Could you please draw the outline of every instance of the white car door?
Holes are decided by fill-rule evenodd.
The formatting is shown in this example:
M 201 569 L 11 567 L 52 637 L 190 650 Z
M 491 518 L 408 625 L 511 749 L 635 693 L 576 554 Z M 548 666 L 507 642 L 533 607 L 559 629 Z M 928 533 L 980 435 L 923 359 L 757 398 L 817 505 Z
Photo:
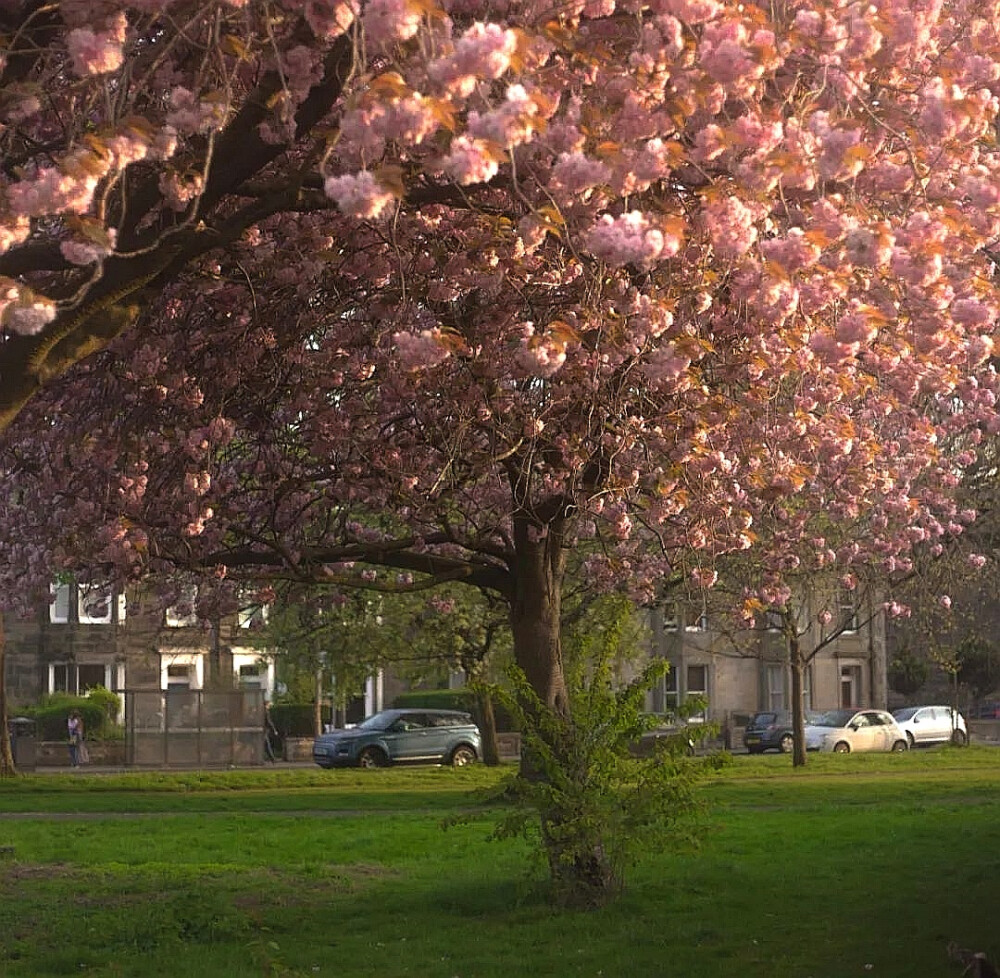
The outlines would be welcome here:
M 883 733 L 884 739 L 884 749 L 888 751 L 892 750 L 897 741 L 906 742 L 905 734 L 899 729 L 892 715 L 886 712 L 879 711 L 878 715 Z
M 944 741 L 950 742 L 955 734 L 956 729 L 960 729 L 959 724 L 959 714 L 950 707 L 938 707 L 937 711 L 941 718 L 940 722 L 941 732 L 941 736 Z
M 866 714 L 872 731 L 872 740 L 870 749 L 874 751 L 891 751 L 895 738 L 895 726 L 890 717 L 879 711 L 870 711 Z
M 881 743 L 885 740 L 878 727 L 873 725 L 872 714 L 866 713 L 858 713 L 849 723 L 851 750 L 856 751 L 869 751 L 881 749 Z
M 912 719 L 912 730 L 915 743 L 930 743 L 942 739 L 941 726 L 945 716 L 944 712 L 931 707 L 919 709 Z M 937 717 L 940 711 L 942 717 Z

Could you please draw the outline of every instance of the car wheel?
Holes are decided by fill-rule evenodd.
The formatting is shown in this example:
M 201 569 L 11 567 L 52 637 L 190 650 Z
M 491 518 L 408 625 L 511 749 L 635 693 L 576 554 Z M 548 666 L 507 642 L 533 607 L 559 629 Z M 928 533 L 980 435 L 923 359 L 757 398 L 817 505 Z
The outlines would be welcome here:
M 965 745 L 967 741 L 967 735 L 961 729 L 954 729 L 951 740 L 954 745 L 960 747 Z
M 841 741 L 836 743 L 833 749 L 834 753 L 850 753 L 850 746 L 846 741 Z
M 902 752 L 907 750 L 907 742 L 903 740 L 896 740 L 892 746 L 892 752 Z
M 908 745 L 910 749 L 915 749 L 915 739 L 913 733 L 907 730 L 906 734 Z
M 358 759 L 358 766 L 364 768 L 373 768 L 385 766 L 387 762 L 386 756 L 379 748 L 373 747 L 366 747 L 361 752 Z
M 779 741 L 779 748 L 782 753 L 791 753 L 794 747 L 794 738 L 791 733 L 787 733 L 782 735 Z
M 450 764 L 454 767 L 461 767 L 476 763 L 477 757 L 474 749 L 467 745 L 460 745 L 452 751 L 450 758 Z

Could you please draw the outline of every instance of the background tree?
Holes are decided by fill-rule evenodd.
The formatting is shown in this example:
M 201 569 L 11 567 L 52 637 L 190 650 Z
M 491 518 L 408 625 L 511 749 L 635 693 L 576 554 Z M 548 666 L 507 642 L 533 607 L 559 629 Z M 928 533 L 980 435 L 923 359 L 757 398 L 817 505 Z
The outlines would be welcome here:
M 312 702 L 314 735 L 323 733 L 322 704 L 329 693 L 334 724 L 349 699 L 362 688 L 366 677 L 377 670 L 381 644 L 375 635 L 370 643 L 358 638 L 378 629 L 374 614 L 365 600 L 353 601 L 342 595 L 299 588 L 286 590 L 269 613 L 267 640 L 274 652 L 277 673 L 283 683 L 294 691 L 295 702 Z
M 903 647 L 895 652 L 890 659 L 888 669 L 888 680 L 890 688 L 901 695 L 910 698 L 921 690 L 928 680 L 930 669 L 927 658 L 915 654 L 909 647 Z
M 460 669 L 475 695 L 477 704 L 476 719 L 482 732 L 483 762 L 494 767 L 501 762 L 492 682 L 509 664 L 510 639 L 509 611 L 504 602 L 493 595 L 466 588 L 452 588 L 441 591 L 416 614 L 411 616 L 403 631 L 404 638 L 412 647 L 411 657 L 423 655 L 427 661 L 445 662 L 451 670 Z M 407 656 L 402 656 L 402 675 L 406 676 Z
M 959 650 L 966 642 L 991 644 L 1000 618 L 1000 608 L 995 599 L 997 583 L 997 565 L 989 526 L 995 519 L 987 500 L 978 491 L 975 499 L 987 506 L 986 511 L 936 557 L 931 554 L 915 562 L 914 569 L 896 593 L 896 599 L 907 608 L 907 614 L 892 621 L 889 647 L 905 649 L 924 659 L 929 666 L 927 680 L 929 690 L 925 695 L 944 700 L 959 709 Z M 975 500 L 968 498 L 964 502 L 968 506 Z
M 956 648 L 957 680 L 967 686 L 972 694 L 974 707 L 978 707 L 981 701 L 1000 686 L 1000 651 L 995 644 L 980 638 L 968 638 Z
M 444 588 L 434 593 L 356 590 L 346 594 L 329 588 L 294 586 L 283 590 L 269 616 L 267 642 L 274 646 L 278 671 L 285 684 L 295 686 L 314 705 L 316 731 L 321 732 L 321 701 L 334 689 L 332 707 L 342 714 L 349 700 L 362 691 L 366 680 L 380 670 L 390 669 L 394 676 L 413 685 L 439 681 L 458 669 L 464 671 L 467 682 L 476 689 L 486 762 L 499 763 L 495 718 L 488 684 L 488 663 L 510 645 L 505 607 L 471 589 Z

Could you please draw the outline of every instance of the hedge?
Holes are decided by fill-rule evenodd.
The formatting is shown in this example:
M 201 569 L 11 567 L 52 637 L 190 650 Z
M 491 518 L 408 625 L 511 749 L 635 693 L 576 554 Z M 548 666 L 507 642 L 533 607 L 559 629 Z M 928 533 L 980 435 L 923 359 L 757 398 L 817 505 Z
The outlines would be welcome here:
M 36 720 L 36 739 L 51 741 L 68 740 L 67 720 L 72 712 L 78 712 L 82 719 L 86 738 L 92 739 L 114 736 L 116 725 L 109 716 L 106 696 L 99 695 L 82 697 L 68 694 L 58 693 L 46 697 L 40 705 L 23 709 L 22 714 Z
M 270 707 L 271 719 L 282 740 L 287 737 L 312 737 L 315 733 L 315 705 L 310 703 L 303 704 L 293 703 L 275 703 Z M 331 721 L 331 712 L 329 707 L 324 706 L 322 710 L 322 721 L 325 725 Z

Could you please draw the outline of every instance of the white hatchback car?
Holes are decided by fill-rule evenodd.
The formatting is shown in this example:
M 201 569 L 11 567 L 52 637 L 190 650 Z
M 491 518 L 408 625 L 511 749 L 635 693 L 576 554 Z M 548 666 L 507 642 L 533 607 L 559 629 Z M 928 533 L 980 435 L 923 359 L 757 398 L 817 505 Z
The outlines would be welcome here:
M 805 729 L 806 749 L 844 753 L 855 751 L 905 751 L 909 745 L 906 736 L 890 713 L 881 710 L 865 709 L 836 709 L 812 717 Z
M 908 707 L 893 711 L 893 717 L 906 735 L 910 747 L 951 742 L 959 746 L 965 745 L 968 740 L 968 732 L 965 718 L 959 713 L 946 705 Z

